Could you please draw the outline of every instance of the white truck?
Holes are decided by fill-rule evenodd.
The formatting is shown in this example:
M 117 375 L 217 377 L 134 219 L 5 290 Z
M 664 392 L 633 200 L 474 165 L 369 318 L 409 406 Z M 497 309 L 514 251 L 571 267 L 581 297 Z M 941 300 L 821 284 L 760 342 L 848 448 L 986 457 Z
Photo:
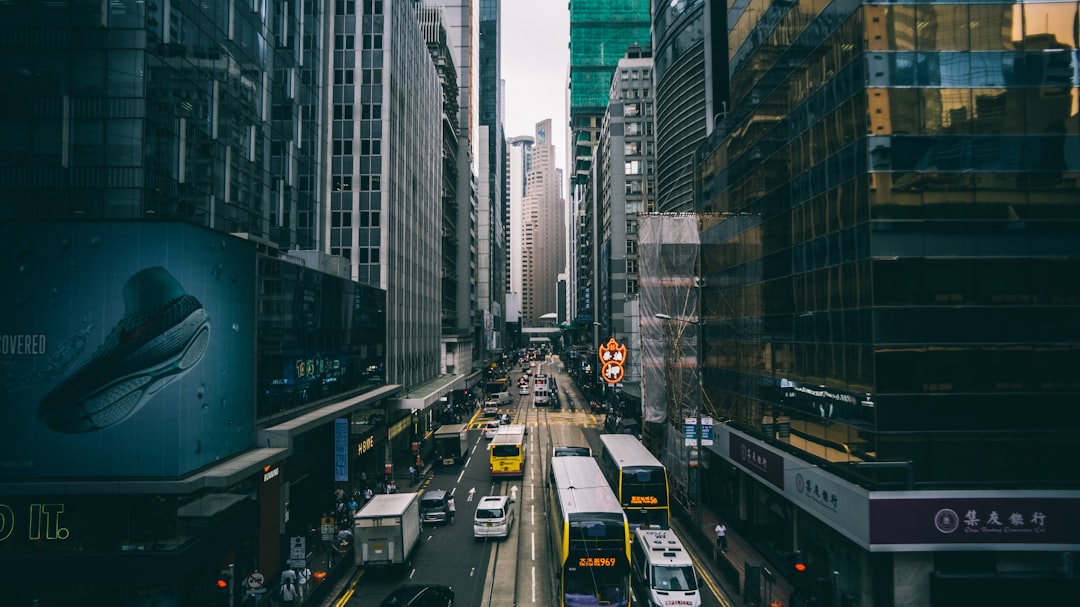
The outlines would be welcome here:
M 436 456 L 435 463 L 445 466 L 453 466 L 464 462 L 468 449 L 468 424 L 448 424 L 440 427 L 433 435 L 434 447 Z
M 389 566 L 409 566 L 415 549 L 419 544 L 421 522 L 418 493 L 377 494 L 354 515 L 354 545 L 356 566 L 364 567 Z

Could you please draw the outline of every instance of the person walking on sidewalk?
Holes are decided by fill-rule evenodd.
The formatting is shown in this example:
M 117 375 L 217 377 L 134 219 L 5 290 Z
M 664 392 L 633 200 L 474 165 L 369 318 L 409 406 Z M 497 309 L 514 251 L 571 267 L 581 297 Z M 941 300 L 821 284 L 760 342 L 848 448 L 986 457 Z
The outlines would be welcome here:
M 725 552 L 727 549 L 726 526 L 722 522 L 718 522 L 715 528 L 717 547 L 721 552 Z
M 409 467 L 409 472 L 412 484 L 415 485 L 417 482 L 417 470 L 415 466 L 411 465 Z

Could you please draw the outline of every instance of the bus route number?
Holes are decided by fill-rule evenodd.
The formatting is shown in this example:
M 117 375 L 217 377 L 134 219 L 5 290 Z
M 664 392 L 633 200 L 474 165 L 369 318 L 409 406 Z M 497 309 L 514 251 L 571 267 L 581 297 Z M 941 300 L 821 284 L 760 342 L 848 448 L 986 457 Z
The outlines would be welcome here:
M 658 505 L 658 499 L 654 496 L 642 496 L 632 495 L 631 498 L 631 505 Z
M 579 567 L 614 567 L 616 563 L 616 559 L 613 557 L 580 557 L 578 564 Z

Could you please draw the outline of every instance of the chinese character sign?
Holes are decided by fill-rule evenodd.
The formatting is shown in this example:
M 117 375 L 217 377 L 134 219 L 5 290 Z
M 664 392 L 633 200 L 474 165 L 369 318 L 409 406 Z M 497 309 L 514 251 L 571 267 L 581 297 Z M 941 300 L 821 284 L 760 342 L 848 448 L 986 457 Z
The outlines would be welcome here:
M 621 345 L 616 342 L 614 338 L 610 338 L 606 345 L 601 345 L 598 351 L 599 357 L 601 364 L 601 373 L 604 380 L 610 384 L 615 384 L 619 382 L 623 379 L 624 373 L 623 365 L 625 361 L 627 349 L 625 345 Z

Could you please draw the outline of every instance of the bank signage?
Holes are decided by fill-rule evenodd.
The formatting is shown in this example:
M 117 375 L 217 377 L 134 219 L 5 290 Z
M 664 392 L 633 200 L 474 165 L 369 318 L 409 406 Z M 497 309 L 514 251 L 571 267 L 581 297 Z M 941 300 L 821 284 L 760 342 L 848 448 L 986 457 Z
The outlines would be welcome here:
M 1068 495 L 1054 493 L 1018 495 L 958 492 L 940 497 L 907 496 L 903 497 L 874 497 L 870 502 L 871 524 L 871 543 L 875 545 L 920 545 L 921 550 L 930 546 L 976 545 L 988 547 L 1024 544 L 1053 544 L 1066 551 L 1080 548 L 1080 499 L 1080 494 Z

